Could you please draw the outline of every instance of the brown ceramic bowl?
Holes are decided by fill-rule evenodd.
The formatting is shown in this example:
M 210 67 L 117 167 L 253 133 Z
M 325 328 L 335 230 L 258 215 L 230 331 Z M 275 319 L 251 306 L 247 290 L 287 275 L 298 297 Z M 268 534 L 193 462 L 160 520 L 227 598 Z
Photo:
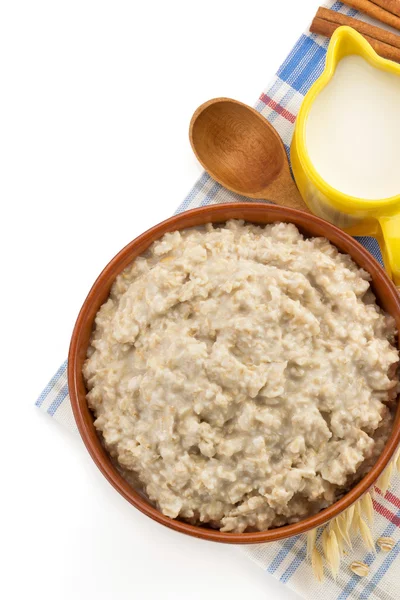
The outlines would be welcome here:
M 70 347 L 68 365 L 68 380 L 70 397 L 75 418 L 79 431 L 90 454 L 102 473 L 121 495 L 138 509 L 161 524 L 191 536 L 224 543 L 247 544 L 274 541 L 305 532 L 330 520 L 363 495 L 377 479 L 391 458 L 400 440 L 400 405 L 398 408 L 392 433 L 380 457 L 369 473 L 341 499 L 326 509 L 297 523 L 261 532 L 247 533 L 225 533 L 203 526 L 195 526 L 167 517 L 149 503 L 124 480 L 114 467 L 109 456 L 103 447 L 93 425 L 93 416 L 86 403 L 86 389 L 82 374 L 82 369 L 96 313 L 108 297 L 110 288 L 116 277 L 132 260 L 142 253 L 157 239 L 167 232 L 213 222 L 217 223 L 232 219 L 240 219 L 259 224 L 266 224 L 278 221 L 294 223 L 307 236 L 325 236 L 341 251 L 350 255 L 358 265 L 370 273 L 377 300 L 384 310 L 393 316 L 400 331 L 400 298 L 393 284 L 379 265 L 365 249 L 351 237 L 327 222 L 303 212 L 260 203 L 239 203 L 208 206 L 182 213 L 159 224 L 141 235 L 119 252 L 98 277 L 87 297 L 79 314 L 73 333 Z

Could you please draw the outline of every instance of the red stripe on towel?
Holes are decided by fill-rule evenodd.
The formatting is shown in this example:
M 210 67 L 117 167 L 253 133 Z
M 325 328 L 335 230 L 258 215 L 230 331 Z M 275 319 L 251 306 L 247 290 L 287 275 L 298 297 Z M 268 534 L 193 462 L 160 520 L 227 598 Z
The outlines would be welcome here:
M 373 504 L 374 508 L 379 514 L 383 516 L 389 521 L 398 527 L 400 524 L 400 518 L 381 504 L 379 503 L 375 500 L 373 500 Z
M 260 99 L 265 105 L 269 107 L 292 123 L 294 123 L 296 119 L 296 116 L 280 105 L 270 97 L 262 92 Z

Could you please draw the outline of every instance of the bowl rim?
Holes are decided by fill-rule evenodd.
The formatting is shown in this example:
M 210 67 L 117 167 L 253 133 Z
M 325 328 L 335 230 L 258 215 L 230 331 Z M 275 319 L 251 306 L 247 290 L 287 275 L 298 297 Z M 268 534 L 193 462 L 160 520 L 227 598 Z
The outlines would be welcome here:
M 99 294 L 108 297 L 110 286 L 105 286 L 108 277 L 114 280 L 117 274 L 156 240 L 169 231 L 184 229 L 194 225 L 184 224 L 194 218 L 198 225 L 214 222 L 223 222 L 232 218 L 252 222 L 251 218 L 243 216 L 249 212 L 260 216 L 269 214 L 272 219 L 263 225 L 273 222 L 295 222 L 295 226 L 306 229 L 308 224 L 325 231 L 319 236 L 326 236 L 335 246 L 338 241 L 349 248 L 351 257 L 373 276 L 377 299 L 389 298 L 395 309 L 394 317 L 400 329 L 400 297 L 393 283 L 370 253 L 353 238 L 333 225 L 313 215 L 297 210 L 260 202 L 239 202 L 204 206 L 180 213 L 161 222 L 138 236 L 117 253 L 99 275 L 89 292 L 78 315 L 72 335 L 68 358 L 68 388 L 73 412 L 78 430 L 86 447 L 94 462 L 111 485 L 130 503 L 153 520 L 177 531 L 198 538 L 225 543 L 240 544 L 262 543 L 279 540 L 306 532 L 328 522 L 359 499 L 376 481 L 392 457 L 400 441 L 400 402 L 398 406 L 392 432 L 381 454 L 371 470 L 362 478 L 360 482 L 336 502 L 315 515 L 303 519 L 296 523 L 265 531 L 245 533 L 230 533 L 191 524 L 165 516 L 147 501 L 125 481 L 113 465 L 100 440 L 93 425 L 93 418 L 87 404 L 82 373 L 82 356 L 86 356 L 85 330 L 91 331 L 95 314 L 104 301 L 99 301 Z M 88 320 L 90 310 L 95 311 L 92 320 Z M 262 226 L 261 221 L 253 221 Z M 231 216 L 223 216 L 228 212 Z

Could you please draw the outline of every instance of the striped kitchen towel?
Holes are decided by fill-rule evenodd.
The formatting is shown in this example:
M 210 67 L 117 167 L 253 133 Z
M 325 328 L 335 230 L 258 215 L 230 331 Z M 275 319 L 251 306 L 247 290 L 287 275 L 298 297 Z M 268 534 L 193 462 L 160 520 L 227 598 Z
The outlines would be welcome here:
M 392 551 L 386 554 L 366 552 L 360 540 L 355 540 L 353 551 L 343 559 L 340 572 L 336 580 L 327 573 L 323 584 L 314 581 L 311 567 L 306 557 L 306 536 L 293 537 L 282 542 L 244 547 L 239 549 L 259 564 L 265 571 L 286 584 L 304 598 L 316 600 L 344 600 L 351 599 L 368 600 L 400 600 L 400 562 L 398 558 L 400 550 L 400 478 L 396 477 L 390 490 L 384 496 L 377 490 L 374 500 L 375 518 L 373 537 L 391 536 L 396 542 Z M 255 108 L 272 123 L 281 136 L 288 153 L 296 116 L 306 92 L 323 70 L 328 40 L 307 32 L 302 35 L 266 90 L 262 93 Z M 60 368 L 43 391 L 36 404 L 56 420 L 77 432 L 69 400 L 65 362 Z M 208 204 L 252 200 L 230 193 L 204 173 L 179 207 L 177 212 Z M 348 566 L 354 560 L 361 560 L 370 566 L 370 575 L 363 578 L 357 577 Z M 355 10 L 345 7 L 342 3 L 330 1 L 325 5 L 335 10 L 373 22 L 368 18 L 357 14 Z M 371 238 L 359 238 L 362 244 L 382 263 L 377 241 Z

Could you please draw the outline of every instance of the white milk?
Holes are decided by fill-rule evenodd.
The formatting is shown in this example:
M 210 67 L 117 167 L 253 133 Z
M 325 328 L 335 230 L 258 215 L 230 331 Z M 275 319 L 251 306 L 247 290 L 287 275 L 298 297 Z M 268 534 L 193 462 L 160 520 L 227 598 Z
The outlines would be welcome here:
M 315 100 L 310 112 L 306 128 L 306 142 L 311 161 L 322 178 L 333 187 L 346 194 L 365 199 L 383 199 L 400 194 L 400 77 L 374 68 L 358 55 L 352 55 L 341 60 L 331 81 Z

